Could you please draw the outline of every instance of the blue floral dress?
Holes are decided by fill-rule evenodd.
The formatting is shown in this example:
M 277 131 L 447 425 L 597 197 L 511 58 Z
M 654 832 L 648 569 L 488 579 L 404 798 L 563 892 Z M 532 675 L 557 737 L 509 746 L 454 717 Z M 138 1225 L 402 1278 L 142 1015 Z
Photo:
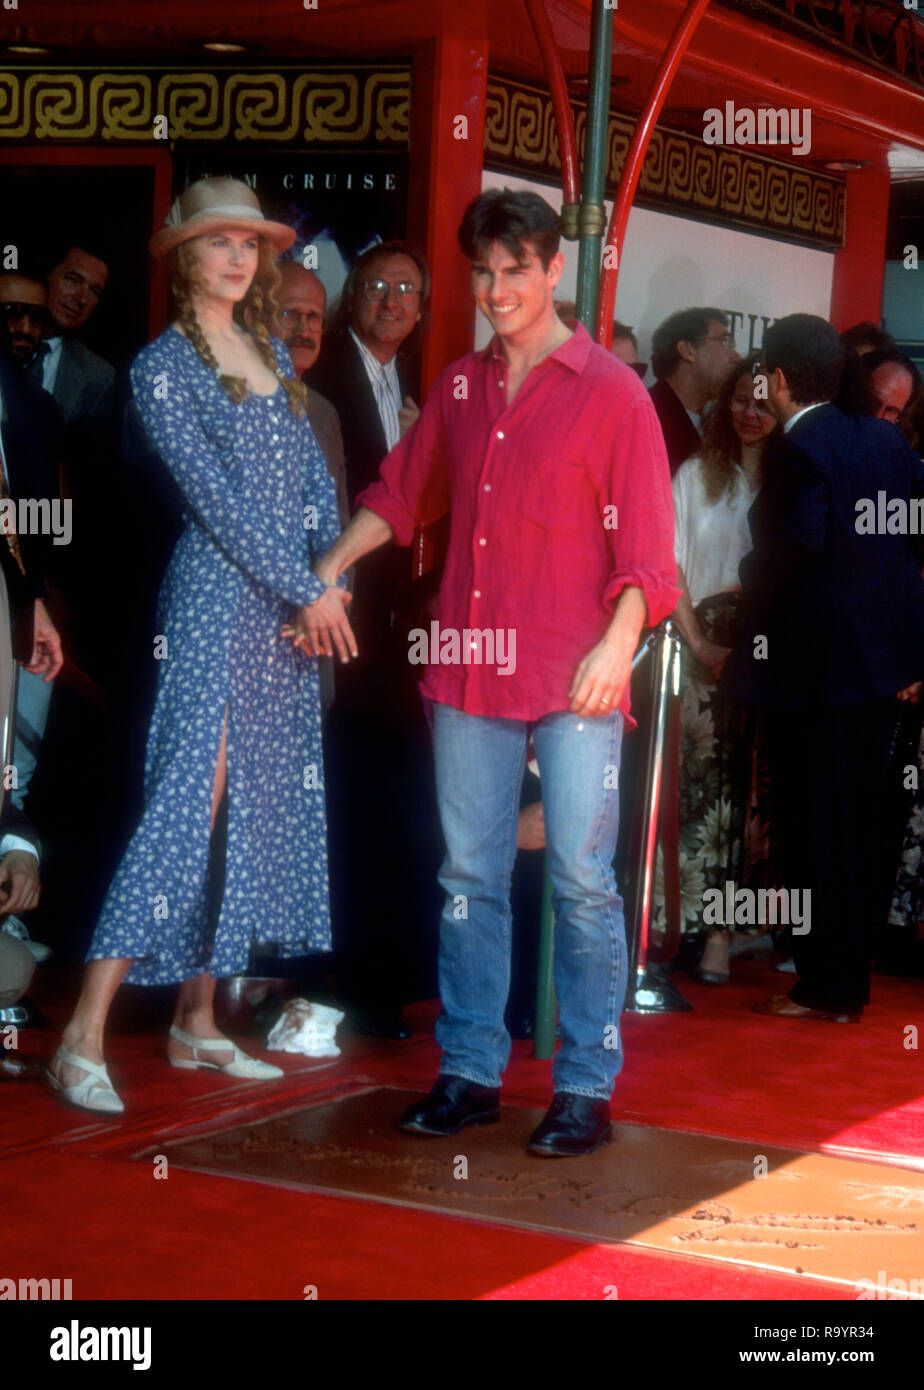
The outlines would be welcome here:
M 293 416 L 281 383 L 272 397 L 249 394 L 235 406 L 187 338 L 171 327 L 139 354 L 130 370 L 134 395 L 145 429 L 183 493 L 187 521 L 162 583 L 154 658 L 159 661 L 157 696 L 146 752 L 144 815 L 111 884 L 87 958 L 133 957 L 128 981 L 151 985 L 177 982 L 205 972 L 220 977 L 246 970 L 252 943 L 273 943 L 272 954 L 292 956 L 331 948 L 318 663 L 279 638 L 280 627 L 324 591 L 310 567 L 338 537 L 339 525 L 335 488 L 308 420 Z M 211 806 L 217 756 L 227 714 L 228 829 L 224 891 L 217 923 L 212 920 L 208 882 Z M 273 348 L 281 375 L 294 375 L 287 349 L 274 338 Z

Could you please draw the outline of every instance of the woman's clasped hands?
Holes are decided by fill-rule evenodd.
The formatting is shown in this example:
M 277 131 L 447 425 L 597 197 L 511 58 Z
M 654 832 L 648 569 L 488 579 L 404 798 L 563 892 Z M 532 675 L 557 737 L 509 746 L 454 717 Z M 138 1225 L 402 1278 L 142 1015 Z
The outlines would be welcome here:
M 280 635 L 311 656 L 337 656 L 345 663 L 359 655 L 356 640 L 345 611 L 352 600 L 352 594 L 334 585 L 328 585 L 321 596 L 313 603 L 299 610 L 294 624 L 284 626 Z

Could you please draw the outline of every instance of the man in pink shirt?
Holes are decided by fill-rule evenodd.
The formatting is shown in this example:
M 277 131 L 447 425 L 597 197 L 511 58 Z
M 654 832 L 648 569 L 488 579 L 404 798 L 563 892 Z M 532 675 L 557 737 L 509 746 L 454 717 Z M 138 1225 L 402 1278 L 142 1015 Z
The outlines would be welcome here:
M 528 1147 L 545 1155 L 588 1154 L 611 1136 L 609 1098 L 623 1059 L 618 1025 L 628 976 L 622 904 L 612 870 L 618 827 L 618 772 L 622 734 L 629 712 L 629 671 L 641 630 L 670 614 L 677 600 L 670 477 L 661 432 L 648 395 L 633 370 L 593 343 L 582 325 L 566 326 L 556 315 L 553 297 L 563 269 L 557 214 L 536 194 L 497 190 L 472 202 L 459 229 L 460 246 L 472 263 L 473 297 L 495 332 L 490 346 L 453 362 L 435 382 L 419 419 L 387 457 L 345 532 L 316 568 L 329 587 L 318 602 L 300 613 L 299 638 L 310 652 L 356 653 L 337 577 L 363 554 L 390 539 L 408 545 L 417 526 L 451 511 L 451 533 L 435 621 L 408 634 L 408 660 L 427 664 L 421 692 L 433 702 L 436 777 L 446 854 L 439 880 L 446 894 L 440 937 L 440 1077 L 428 1096 L 404 1113 L 401 1128 L 440 1136 L 499 1119 L 500 1080 L 511 1049 L 504 1022 L 510 963 L 510 882 L 516 847 L 519 794 L 530 736 L 539 763 L 556 925 L 555 972 L 562 1043 L 553 1065 L 554 1100 Z

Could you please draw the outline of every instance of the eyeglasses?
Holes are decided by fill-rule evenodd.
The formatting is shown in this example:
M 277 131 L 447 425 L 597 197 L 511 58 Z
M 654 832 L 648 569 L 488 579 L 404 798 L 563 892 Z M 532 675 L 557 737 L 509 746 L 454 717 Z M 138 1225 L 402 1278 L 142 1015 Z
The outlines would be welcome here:
M 13 320 L 27 318 L 36 324 L 45 325 L 50 322 L 50 313 L 46 306 L 14 301 L 0 303 L 0 307 L 7 318 Z
M 386 300 L 390 291 L 398 302 L 405 304 L 412 303 L 416 297 L 422 293 L 421 288 L 409 282 L 403 281 L 393 285 L 380 279 L 370 281 L 366 280 L 360 281 L 365 297 L 370 302 L 377 303 Z
M 715 337 L 707 335 L 701 340 L 701 343 L 716 343 L 727 349 L 734 348 L 734 336 L 729 332 L 727 332 Z

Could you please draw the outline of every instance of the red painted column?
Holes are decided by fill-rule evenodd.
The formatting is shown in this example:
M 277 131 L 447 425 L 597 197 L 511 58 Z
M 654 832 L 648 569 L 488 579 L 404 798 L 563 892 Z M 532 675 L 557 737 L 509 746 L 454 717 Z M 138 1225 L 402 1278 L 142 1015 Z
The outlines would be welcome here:
M 880 323 L 883 286 L 890 182 L 888 170 L 869 167 L 848 173 L 846 179 L 845 246 L 835 254 L 830 319 L 840 332 L 862 320 Z
M 431 320 L 423 342 L 421 395 L 425 395 L 434 378 L 447 363 L 472 347 L 474 312 L 468 265 L 458 248 L 457 229 L 466 205 L 481 191 L 488 56 L 487 40 L 472 33 L 471 12 L 465 25 L 449 11 L 436 38 L 414 54 L 412 71 L 410 195 L 408 217 L 409 239 L 424 247 L 432 273 Z

